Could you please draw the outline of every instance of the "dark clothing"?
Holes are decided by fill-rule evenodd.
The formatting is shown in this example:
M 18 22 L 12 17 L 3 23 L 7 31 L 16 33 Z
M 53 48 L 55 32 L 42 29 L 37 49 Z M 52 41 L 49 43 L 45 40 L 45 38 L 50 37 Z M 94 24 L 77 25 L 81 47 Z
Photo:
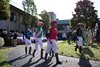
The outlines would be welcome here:
M 74 41 L 78 41 L 78 39 L 76 35 L 74 35 L 73 38 Z
M 46 33 L 46 37 L 49 38 L 49 37 L 51 33 L 52 32 L 48 30 Z
M 17 33 L 14 33 L 13 38 L 13 39 L 17 39 Z
M 67 39 L 69 40 L 71 37 L 71 32 L 67 32 Z
M 7 43 L 7 39 L 8 37 L 7 33 L 2 32 L 1 37 L 4 38 L 4 47 Z
M 98 29 L 96 35 L 96 41 L 99 42 L 100 42 L 100 29 Z
M 18 36 L 16 32 L 14 32 L 13 39 L 13 45 L 16 46 L 17 44 L 17 36 Z
M 32 32 L 27 31 L 24 33 L 25 37 L 25 38 L 30 39 L 31 36 L 32 38 Z
M 100 22 L 98 22 L 98 27 L 100 30 Z
M 78 28 L 76 32 L 76 36 L 78 36 L 82 37 L 82 29 L 80 28 Z

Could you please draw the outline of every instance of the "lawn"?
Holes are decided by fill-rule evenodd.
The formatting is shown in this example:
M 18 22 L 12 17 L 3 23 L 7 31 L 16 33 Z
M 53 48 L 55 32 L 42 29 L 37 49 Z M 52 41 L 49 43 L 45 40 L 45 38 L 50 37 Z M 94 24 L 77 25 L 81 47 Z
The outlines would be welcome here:
M 7 54 L 11 49 L 12 48 L 3 47 L 1 48 L 0 49 L 0 67 L 11 67 L 11 65 L 7 63 Z
M 73 43 L 70 45 L 69 46 L 67 42 L 58 42 L 58 52 L 61 56 L 62 55 L 69 57 L 73 57 L 77 58 L 84 57 L 85 59 L 98 60 L 100 61 L 100 47 L 95 44 L 91 47 L 87 48 L 86 46 L 83 46 L 82 53 L 81 55 L 78 50 L 75 52 L 75 43 Z

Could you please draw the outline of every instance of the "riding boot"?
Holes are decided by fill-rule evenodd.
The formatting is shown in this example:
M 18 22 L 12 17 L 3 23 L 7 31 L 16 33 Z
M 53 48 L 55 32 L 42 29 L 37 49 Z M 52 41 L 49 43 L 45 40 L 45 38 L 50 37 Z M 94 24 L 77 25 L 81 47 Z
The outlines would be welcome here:
M 82 53 L 81 51 L 82 49 L 81 45 L 79 48 L 79 52 Z
M 33 57 L 36 55 L 34 55 L 36 51 L 36 50 L 35 49 L 33 53 Z
M 52 57 L 54 57 L 54 51 L 52 50 L 51 49 Z
M 76 45 L 75 50 L 76 51 L 77 51 L 78 45 Z
M 32 48 L 30 46 L 29 50 L 29 54 L 31 54 L 31 50 Z
M 25 53 L 27 56 L 27 47 L 25 47 Z
M 59 60 L 58 53 L 55 54 L 56 60 L 56 64 L 62 64 Z
M 43 59 L 43 49 L 41 49 L 41 59 Z
M 52 48 L 50 51 L 50 56 L 52 56 Z
M 47 61 L 47 59 L 48 53 L 46 51 L 45 56 L 45 61 Z

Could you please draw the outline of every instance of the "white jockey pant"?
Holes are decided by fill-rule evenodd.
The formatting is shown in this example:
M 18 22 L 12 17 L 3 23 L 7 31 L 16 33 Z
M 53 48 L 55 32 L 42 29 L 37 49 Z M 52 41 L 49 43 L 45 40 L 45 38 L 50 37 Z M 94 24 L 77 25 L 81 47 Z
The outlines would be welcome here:
M 51 49 L 53 50 L 55 54 L 58 53 L 57 50 L 57 44 L 55 39 L 51 39 L 51 43 L 52 42 L 51 44 L 48 40 L 46 52 L 49 54 Z
M 38 48 L 38 45 L 40 45 L 40 48 L 43 49 L 43 43 L 41 38 L 36 38 L 35 41 L 36 41 L 35 46 L 35 50 L 39 49 Z
M 25 44 L 27 48 L 29 44 L 30 47 L 32 47 L 32 44 L 31 39 L 29 39 L 25 38 Z
M 83 46 L 83 41 L 82 37 L 76 37 L 78 38 L 77 45 L 79 46 Z

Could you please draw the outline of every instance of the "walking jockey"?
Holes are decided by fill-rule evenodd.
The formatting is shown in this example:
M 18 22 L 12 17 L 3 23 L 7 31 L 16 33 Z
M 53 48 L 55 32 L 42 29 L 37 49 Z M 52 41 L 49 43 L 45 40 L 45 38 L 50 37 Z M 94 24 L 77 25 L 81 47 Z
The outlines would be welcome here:
M 24 34 L 25 38 L 25 46 L 26 44 L 25 48 L 25 52 L 27 56 L 27 50 L 29 44 L 29 54 L 31 54 L 32 46 L 31 38 L 33 35 L 30 29 L 27 29 Z
M 54 51 L 56 59 L 56 64 L 62 64 L 59 60 L 57 49 L 57 45 L 56 41 L 57 35 L 57 28 L 56 30 L 57 22 L 56 21 L 52 21 L 51 23 L 51 27 L 49 28 L 49 32 L 47 37 L 48 39 L 48 41 L 45 55 L 45 62 L 47 59 L 48 54 L 50 54 L 50 50 L 52 49 Z
M 36 41 L 35 46 L 33 53 L 33 58 L 35 55 L 35 53 L 38 48 L 38 43 L 40 45 L 41 51 L 41 60 L 43 57 L 43 45 L 42 38 L 41 38 L 43 34 L 43 29 L 42 28 L 44 24 L 43 22 L 38 22 L 37 25 L 35 32 L 35 43 Z
M 79 49 L 80 54 L 82 49 L 83 43 L 83 41 L 82 34 L 83 36 L 82 31 L 81 25 L 82 26 L 80 22 L 78 25 L 77 31 L 76 29 L 77 40 L 78 38 L 77 43 L 75 49 L 76 52 L 78 47 Z

